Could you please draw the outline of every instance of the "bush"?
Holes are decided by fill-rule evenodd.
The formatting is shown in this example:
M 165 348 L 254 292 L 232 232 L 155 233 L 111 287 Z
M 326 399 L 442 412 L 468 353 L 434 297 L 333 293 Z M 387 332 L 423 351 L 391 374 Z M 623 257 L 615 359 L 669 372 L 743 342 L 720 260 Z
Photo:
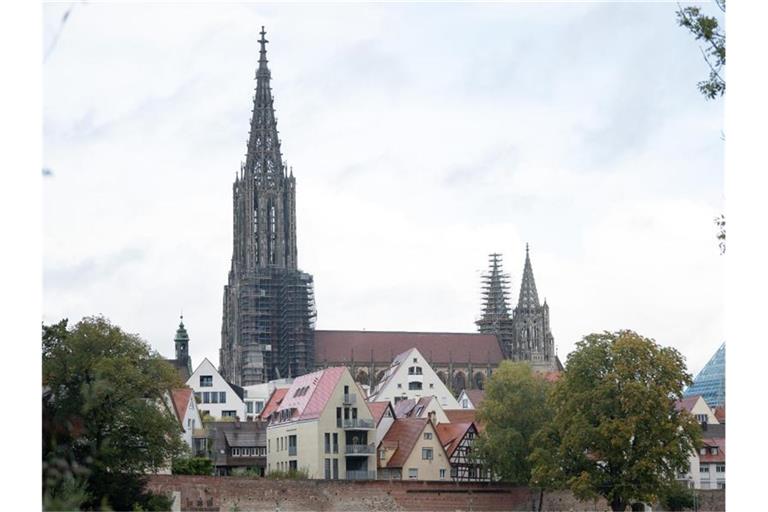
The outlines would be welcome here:
M 267 478 L 272 479 L 280 479 L 303 480 L 308 479 L 308 471 L 305 469 L 301 469 L 297 470 L 291 470 L 285 471 L 273 470 L 266 474 Z
M 660 502 L 668 511 L 681 511 L 685 509 L 692 509 L 694 506 L 694 497 L 693 490 L 686 486 L 678 482 L 674 482 L 668 486 L 668 488 L 663 491 L 659 497 Z
M 261 469 L 254 467 L 241 467 L 232 469 L 231 474 L 233 476 L 261 477 Z
M 213 466 L 210 459 L 202 457 L 195 457 L 191 458 L 175 459 L 172 464 L 172 473 L 180 475 L 211 475 L 213 472 Z

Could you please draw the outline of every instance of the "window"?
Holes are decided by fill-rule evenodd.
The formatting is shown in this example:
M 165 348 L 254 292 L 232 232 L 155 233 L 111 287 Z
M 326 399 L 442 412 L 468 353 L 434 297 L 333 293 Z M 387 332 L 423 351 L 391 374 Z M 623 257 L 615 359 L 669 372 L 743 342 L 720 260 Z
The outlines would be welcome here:
M 430 432 L 424 432 L 423 438 L 425 439 L 423 440 L 431 440 L 432 438 L 432 433 Z
M 271 453 L 271 440 L 268 440 L 268 444 L 267 451 L 269 453 Z
M 325 448 L 324 453 L 328 454 L 331 450 L 330 439 L 330 434 L 325 432 L 324 437 L 324 442 L 325 442 L 324 446 Z
M 226 411 L 222 411 L 222 417 L 236 417 L 236 411 L 232 410 L 228 410 Z
M 218 403 L 218 396 L 219 398 L 218 392 L 212 392 L 210 393 L 211 403 Z
M 333 433 L 333 453 L 338 453 L 339 449 L 338 437 L 338 433 Z
M 704 424 L 708 423 L 708 416 L 705 414 L 696 414 L 695 417 L 697 421 L 698 422 Z
M 411 390 L 422 390 L 422 383 L 420 382 L 410 382 L 408 386 L 408 389 Z
M 397 388 L 402 388 L 402 384 L 400 383 L 398 383 L 397 386 Z
M 240 449 L 238 448 L 232 448 L 232 455 L 235 456 L 239 456 L 240 454 Z
M 707 465 L 701 465 L 700 468 L 700 473 L 709 473 L 709 466 Z
M 718 464 L 716 467 L 716 472 L 720 473 L 724 473 L 725 471 L 725 465 L 723 464 Z
M 717 488 L 720 489 L 724 489 L 726 488 L 724 480 L 718 480 L 717 484 Z
M 415 411 L 415 415 L 416 417 L 420 417 L 424 409 L 424 406 L 418 406 Z
M 468 399 L 464 398 L 462 401 L 462 408 L 466 409 L 467 407 L 468 409 Z
M 264 405 L 263 401 L 256 401 L 255 404 L 255 410 L 254 412 L 258 414 L 259 413 L 263 410 L 263 405 Z
M 418 477 L 418 469 L 416 468 L 409 468 L 408 473 L 409 480 L 410 479 L 417 479 Z
M 413 358 L 413 363 L 417 363 L 418 362 L 417 358 Z
M 382 449 L 382 450 L 379 451 L 379 457 L 382 461 L 383 460 L 386 458 L 386 451 Z
M 706 447 L 702 447 L 700 450 L 700 454 L 702 455 L 706 455 L 707 453 L 707 449 Z
M 430 389 L 434 389 L 434 383 L 430 383 L 429 386 Z
M 441 476 L 439 476 L 441 480 L 446 478 L 446 470 L 444 469 L 440 469 L 439 474 Z
M 208 392 L 203 392 L 203 403 L 210 403 L 210 393 Z
M 422 448 L 422 460 L 433 460 L 433 449 L 431 448 Z
M 324 478 L 328 480 L 332 479 L 331 478 L 331 461 L 329 458 L 325 458 L 327 459 L 324 459 Z
M 334 458 L 333 461 L 333 479 L 339 479 L 339 470 L 338 459 Z
M 226 403 L 226 392 L 219 392 L 219 403 Z
M 717 446 L 710 448 L 710 453 L 714 455 L 717 455 L 719 451 Z
M 209 376 L 201 375 L 200 378 L 200 387 L 213 387 L 212 376 L 208 375 Z
M 289 470 L 297 471 L 297 462 L 296 460 L 293 460 L 289 461 Z
M 246 404 L 246 411 L 248 414 L 252 414 L 253 412 L 253 402 L 251 401 L 247 401 Z

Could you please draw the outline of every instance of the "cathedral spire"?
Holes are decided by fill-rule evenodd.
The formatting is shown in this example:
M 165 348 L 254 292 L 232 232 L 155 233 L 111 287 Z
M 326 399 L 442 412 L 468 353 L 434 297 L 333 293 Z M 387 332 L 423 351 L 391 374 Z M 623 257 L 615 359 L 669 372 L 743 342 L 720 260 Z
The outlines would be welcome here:
M 265 175 L 274 180 L 282 178 L 284 172 L 272 95 L 270 83 L 271 75 L 268 65 L 266 45 L 269 41 L 265 38 L 266 32 L 262 26 L 259 42 L 260 47 L 258 67 L 256 73 L 256 86 L 246 158 L 245 168 L 256 176 Z
M 489 256 L 490 269 L 488 273 L 483 276 L 483 320 L 489 320 L 495 322 L 509 317 L 508 297 L 508 291 L 509 279 L 507 275 L 503 273 L 502 266 L 502 255 L 494 253 Z
M 526 242 L 526 257 L 522 279 L 518 304 L 517 308 L 524 310 L 532 310 L 540 306 L 533 273 L 530 258 L 528 245 Z

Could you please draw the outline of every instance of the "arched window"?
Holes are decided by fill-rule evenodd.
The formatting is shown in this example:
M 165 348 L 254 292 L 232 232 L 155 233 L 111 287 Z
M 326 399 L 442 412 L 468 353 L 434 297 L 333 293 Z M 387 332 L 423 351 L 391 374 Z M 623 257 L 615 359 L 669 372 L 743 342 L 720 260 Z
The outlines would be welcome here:
M 275 264 L 275 256 L 276 234 L 276 218 L 275 207 L 271 200 L 269 206 L 269 264 Z
M 453 389 L 455 393 L 459 393 L 466 388 L 466 378 L 465 374 L 461 371 L 456 371 L 453 377 Z
M 477 389 L 482 390 L 484 389 L 485 375 L 481 372 L 476 372 L 474 376 L 474 380 L 475 386 Z

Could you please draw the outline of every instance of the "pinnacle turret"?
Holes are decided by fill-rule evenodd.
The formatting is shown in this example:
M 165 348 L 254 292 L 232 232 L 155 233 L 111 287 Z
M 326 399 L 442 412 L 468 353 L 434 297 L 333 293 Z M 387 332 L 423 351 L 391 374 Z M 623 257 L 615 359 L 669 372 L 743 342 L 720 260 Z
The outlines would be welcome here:
M 502 257 L 499 253 L 494 253 L 489 256 L 490 269 L 488 273 L 483 276 L 483 320 L 497 321 L 509 317 L 508 297 L 509 276 L 503 273 L 502 264 Z
M 529 248 L 528 244 L 526 244 L 526 258 L 524 266 L 519 298 L 517 308 L 521 309 L 532 310 L 540 306 L 530 259 Z

